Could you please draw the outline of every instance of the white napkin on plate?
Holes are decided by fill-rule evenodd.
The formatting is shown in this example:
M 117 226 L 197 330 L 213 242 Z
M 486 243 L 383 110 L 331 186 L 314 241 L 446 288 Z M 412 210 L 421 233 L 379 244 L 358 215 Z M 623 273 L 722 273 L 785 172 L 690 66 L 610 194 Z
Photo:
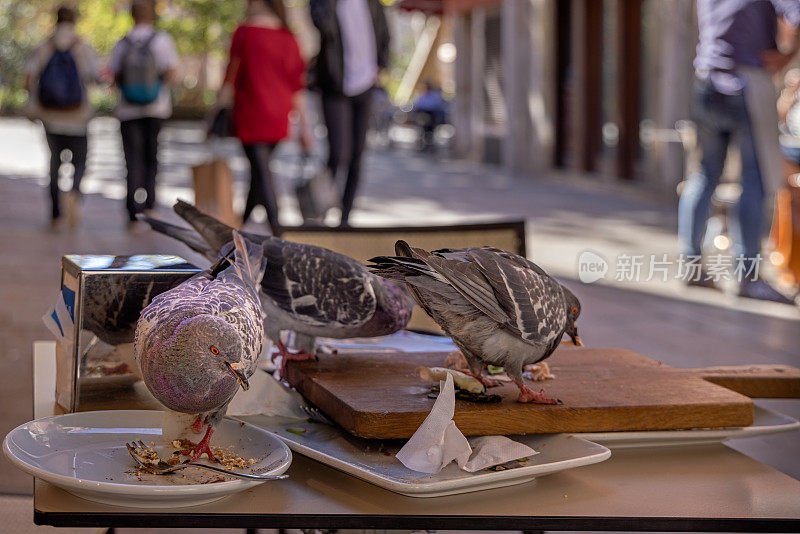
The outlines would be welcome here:
M 455 391 L 452 376 L 448 374 L 445 381 L 440 382 L 440 393 L 427 418 L 395 457 L 409 469 L 430 474 L 439 472 L 454 459 L 462 470 L 472 472 L 518 459 L 539 454 L 534 449 L 503 436 L 484 436 L 468 440 L 457 427 L 453 419 L 455 404 Z

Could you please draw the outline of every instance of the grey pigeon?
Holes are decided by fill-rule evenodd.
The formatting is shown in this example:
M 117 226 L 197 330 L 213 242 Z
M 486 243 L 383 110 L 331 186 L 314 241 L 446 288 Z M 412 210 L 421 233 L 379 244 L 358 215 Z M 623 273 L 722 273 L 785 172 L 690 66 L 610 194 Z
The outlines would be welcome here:
M 581 311 L 580 303 L 574 295 L 532 262 L 516 254 L 490 247 L 469 248 L 460 250 L 444 249 L 431 252 L 411 247 L 403 241 L 396 242 L 397 257 L 378 257 L 371 259 L 373 272 L 389 279 L 404 282 L 418 303 L 452 339 L 464 355 L 474 376 L 480 378 L 484 364 L 503 366 L 520 389 L 519 402 L 558 403 L 556 399 L 547 398 L 542 391 L 536 392 L 524 384 L 522 373 L 525 365 L 542 361 L 551 355 L 560 343 L 564 333 L 568 334 L 576 344 L 580 344 L 575 323 Z
M 187 452 L 194 461 L 204 453 L 214 460 L 209 443 L 215 426 L 224 415 L 228 405 L 240 387 L 249 388 L 248 378 L 254 373 L 263 342 L 262 314 L 257 289 L 264 271 L 264 258 L 261 246 L 244 240 L 236 231 L 232 233 L 235 248 L 233 265 L 224 257 L 210 269 L 198 274 L 174 288 L 157 296 L 142 312 L 137 325 L 134 351 L 145 384 L 152 394 L 169 409 L 198 416 L 192 429 L 201 431 L 204 423 L 208 425 L 205 435 L 197 445 Z
M 265 274 L 261 283 L 261 300 L 265 315 L 265 335 L 276 344 L 285 364 L 289 359 L 303 359 L 312 357 L 316 336 L 340 339 L 388 335 L 403 329 L 410 319 L 414 303 L 402 285 L 381 279 L 356 260 L 322 247 L 291 242 L 272 236 L 243 233 L 246 238 L 262 245 L 267 264 Z M 175 212 L 193 226 L 194 230 L 179 227 L 148 217 L 143 217 L 155 230 L 176 238 L 211 260 L 230 251 L 231 227 L 200 211 L 190 204 L 179 200 L 174 206 Z M 300 351 L 296 353 L 289 352 L 280 340 L 281 331 L 295 331 Z

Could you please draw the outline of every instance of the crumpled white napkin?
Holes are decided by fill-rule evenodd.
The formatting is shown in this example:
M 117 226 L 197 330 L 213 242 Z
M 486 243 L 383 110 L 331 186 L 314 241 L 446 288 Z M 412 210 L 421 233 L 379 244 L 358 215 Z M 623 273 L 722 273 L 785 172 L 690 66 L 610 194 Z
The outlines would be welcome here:
M 454 459 L 462 470 L 472 472 L 518 459 L 538 454 L 538 452 L 526 445 L 514 441 L 504 436 L 484 436 L 468 440 L 457 427 L 453 419 L 455 404 L 455 391 L 452 376 L 448 374 L 445 381 L 440 382 L 440 393 L 429 415 L 415 433 L 397 454 L 396 458 L 408 468 L 419 472 L 431 474 L 439 472 Z

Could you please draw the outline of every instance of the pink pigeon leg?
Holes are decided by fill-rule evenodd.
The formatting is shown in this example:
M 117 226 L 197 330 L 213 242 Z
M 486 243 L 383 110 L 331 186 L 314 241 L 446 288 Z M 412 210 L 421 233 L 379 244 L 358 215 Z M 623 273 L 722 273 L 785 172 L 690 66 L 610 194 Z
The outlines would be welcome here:
M 481 374 L 476 375 L 468 370 L 463 370 L 462 372 L 476 379 L 480 382 L 487 388 L 500 386 L 502 382 L 486 377 Z
M 202 415 L 198 415 L 197 417 L 190 427 L 191 431 L 198 434 L 202 432 L 204 424 L 203 421 Z
M 542 389 L 538 392 L 535 391 L 521 382 L 515 380 L 514 382 L 521 391 L 517 400 L 522 403 L 529 403 L 531 402 L 545 404 L 562 404 L 559 399 L 546 397 L 544 393 L 544 389 Z
M 285 376 L 285 372 L 286 366 L 289 360 L 301 361 L 315 358 L 314 354 L 304 351 L 290 352 L 282 342 L 278 341 L 276 345 L 282 358 L 282 364 L 280 373 L 281 377 Z
M 210 461 L 216 461 L 210 447 L 210 439 L 214 431 L 213 427 L 209 425 L 204 436 L 199 443 L 190 449 L 184 450 L 181 451 L 181 455 L 191 455 L 190 462 L 193 462 L 199 459 L 203 453 L 206 453 Z

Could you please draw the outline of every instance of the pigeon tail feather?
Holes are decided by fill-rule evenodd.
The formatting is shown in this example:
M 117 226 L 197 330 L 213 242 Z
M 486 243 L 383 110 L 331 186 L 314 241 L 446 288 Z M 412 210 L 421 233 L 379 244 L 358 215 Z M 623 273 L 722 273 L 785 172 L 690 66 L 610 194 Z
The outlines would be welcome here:
M 231 241 L 231 232 L 234 228 L 209 215 L 204 213 L 191 204 L 179 199 L 173 207 L 174 211 L 194 228 L 199 232 L 213 250 L 218 251 L 227 243 Z
M 399 256 L 410 258 L 415 258 L 419 260 L 425 260 L 431 254 L 423 249 L 411 247 L 408 243 L 403 240 L 398 240 L 395 244 L 395 251 L 398 257 Z
M 153 230 L 176 239 L 195 251 L 212 260 L 216 255 L 216 251 L 212 249 L 202 236 L 192 229 L 178 226 L 144 215 L 139 215 L 138 218 L 148 224 Z
M 234 266 L 239 276 L 244 280 L 251 280 L 255 287 L 260 286 L 266 267 L 266 260 L 263 254 L 263 246 L 245 239 L 236 229 L 232 231 L 234 245 L 236 246 Z

